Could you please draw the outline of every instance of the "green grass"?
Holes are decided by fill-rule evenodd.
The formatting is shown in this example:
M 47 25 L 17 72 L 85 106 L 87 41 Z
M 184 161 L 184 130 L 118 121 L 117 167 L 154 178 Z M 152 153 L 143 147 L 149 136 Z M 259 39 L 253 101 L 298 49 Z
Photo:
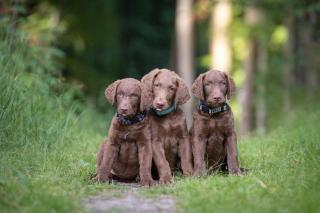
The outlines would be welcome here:
M 297 111 L 284 120 L 282 126 L 277 128 L 265 136 L 248 138 L 242 140 L 239 144 L 239 149 L 241 166 L 251 169 L 249 175 L 240 177 L 218 174 L 201 178 L 178 178 L 172 188 L 168 187 L 164 188 L 154 188 L 150 190 L 142 190 L 142 193 L 151 196 L 156 196 L 160 194 L 167 194 L 175 196 L 179 207 L 187 212 L 303 212 L 319 212 L 320 209 L 318 201 L 320 197 L 320 159 L 319 155 L 320 151 L 320 142 L 319 123 L 320 114 L 319 105 L 305 111 Z
M 0 163 L 0 212 L 50 212 L 54 211 L 63 212 L 81 211 L 80 201 L 83 196 L 109 186 L 95 185 L 88 181 L 89 174 L 95 171 L 95 156 L 98 145 L 105 135 L 106 129 L 106 122 L 112 114 L 96 114 L 89 105 L 74 101 L 75 88 L 64 84 L 56 77 L 52 77 L 51 70 L 48 70 L 48 64 L 42 60 L 42 55 L 32 54 L 35 47 L 28 47 L 23 37 L 13 35 L 12 42 L 10 39 L 0 43 Z
M 104 184 L 96 184 L 89 181 L 89 175 L 95 171 L 95 156 L 100 142 L 106 134 L 107 124 L 111 117 L 110 113 L 104 115 L 98 114 L 94 111 L 92 106 L 74 100 L 75 89 L 60 82 L 59 78 L 53 77 L 47 68 L 53 65 L 42 64 L 41 55 L 30 55 L 31 47 L 26 48 L 23 40 L 18 37 L 13 48 L 9 42 L 0 42 L 0 197 L 0 212 L 83 212 L 82 199 L 103 190 L 115 196 L 119 196 L 126 188 L 120 186 Z M 154 187 L 150 189 L 139 189 L 140 193 L 146 196 L 158 196 L 162 194 L 172 195 L 176 200 L 178 206 L 182 211 L 191 212 L 320 212 L 318 201 L 320 194 L 320 170 L 319 166 L 320 140 L 319 128 L 320 108 L 319 103 L 315 103 L 312 107 L 302 110 L 296 110 L 281 120 L 281 126 L 274 127 L 266 136 L 245 138 L 239 142 L 240 161 L 242 166 L 250 169 L 250 175 L 242 177 L 228 176 L 220 174 L 199 178 L 187 178 L 175 177 L 175 184 L 171 187 Z

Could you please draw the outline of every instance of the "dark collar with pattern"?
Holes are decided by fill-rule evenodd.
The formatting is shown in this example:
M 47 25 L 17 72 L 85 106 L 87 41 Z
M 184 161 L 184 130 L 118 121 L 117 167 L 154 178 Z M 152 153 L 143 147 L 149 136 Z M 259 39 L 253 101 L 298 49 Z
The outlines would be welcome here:
M 200 101 L 199 104 L 199 110 L 205 113 L 210 115 L 212 117 L 215 115 L 219 114 L 219 113 L 227 111 L 229 108 L 228 104 L 226 102 L 221 105 L 222 106 L 211 108 L 206 105 L 205 105 L 204 101 Z
M 121 114 L 117 113 L 116 112 L 117 119 L 119 123 L 126 126 L 135 124 L 139 122 L 143 121 L 146 116 L 146 111 L 142 111 L 144 112 L 139 112 L 133 116 L 125 116 Z
M 173 105 L 162 111 L 159 111 L 152 107 L 150 109 L 151 113 L 152 111 L 156 116 L 161 117 L 169 114 L 175 111 L 176 109 L 176 104 L 173 104 Z

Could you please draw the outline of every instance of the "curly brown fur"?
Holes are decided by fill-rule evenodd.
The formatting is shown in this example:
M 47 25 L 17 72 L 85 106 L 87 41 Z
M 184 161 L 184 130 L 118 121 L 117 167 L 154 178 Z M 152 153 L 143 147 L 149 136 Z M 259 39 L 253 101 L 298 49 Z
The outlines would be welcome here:
M 238 156 L 236 134 L 234 128 L 234 120 L 232 111 L 230 109 L 216 115 L 213 117 L 197 109 L 193 114 L 193 124 L 190 130 L 190 138 L 192 146 L 192 150 L 194 159 L 194 171 L 195 175 L 203 174 L 206 171 L 205 156 L 207 156 L 209 171 L 221 168 L 226 163 L 229 173 L 236 174 L 240 173 L 238 162 Z M 208 107 L 216 107 L 222 104 L 234 94 L 235 90 L 235 84 L 230 76 L 223 72 L 215 70 L 211 70 L 198 76 L 192 87 L 192 91 L 194 95 L 205 103 Z
M 111 122 L 108 137 L 101 145 L 97 157 L 97 172 L 96 181 L 103 182 L 109 181 L 113 177 L 117 177 L 126 180 L 134 180 L 140 177 L 140 185 L 152 185 L 154 182 L 151 176 L 152 150 L 151 143 L 150 122 L 148 116 L 142 121 L 128 126 L 120 123 L 115 115 Z M 118 112 L 126 116 L 132 116 L 142 109 L 141 96 L 144 96 L 141 87 L 141 83 L 137 80 L 129 78 L 116 81 L 107 87 L 105 94 L 108 101 L 112 104 L 117 106 L 117 112 Z
M 189 140 L 185 117 L 183 111 L 178 107 L 185 103 L 191 98 L 187 87 L 184 81 L 175 73 L 166 69 L 154 69 L 143 77 L 141 81 L 146 92 L 148 94 L 144 101 L 147 105 L 156 109 L 162 111 L 176 103 L 177 108 L 176 111 L 161 117 L 151 114 L 151 130 L 152 138 L 153 158 L 159 173 L 160 179 L 160 183 L 170 184 L 173 180 L 172 179 L 171 171 L 182 169 L 184 175 L 191 175 L 193 171 L 192 165 L 191 146 Z M 181 164 L 179 167 L 179 159 Z

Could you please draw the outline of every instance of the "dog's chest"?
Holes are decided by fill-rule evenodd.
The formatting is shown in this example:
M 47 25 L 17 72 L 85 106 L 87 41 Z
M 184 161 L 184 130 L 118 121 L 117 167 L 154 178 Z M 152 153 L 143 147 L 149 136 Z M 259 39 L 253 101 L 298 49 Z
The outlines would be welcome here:
M 131 142 L 127 142 L 123 141 L 120 146 L 119 149 L 119 160 L 121 160 L 121 158 L 124 162 L 127 161 L 131 162 L 135 162 L 137 161 L 138 151 L 138 147 L 136 143 Z
M 206 147 L 207 152 L 210 158 L 211 158 L 214 156 L 218 157 L 224 153 L 225 153 L 225 141 L 226 137 L 223 131 L 220 130 L 216 128 L 214 129 L 212 129 L 207 140 Z
M 119 151 L 118 160 L 123 163 L 133 163 L 137 162 L 138 157 L 137 133 L 130 131 L 125 131 L 118 134 L 118 135 Z
M 134 142 L 134 134 L 133 134 L 130 132 L 125 132 L 120 134 L 119 135 L 119 140 L 123 143 L 130 143 Z
M 178 136 L 179 132 L 181 132 L 181 127 L 177 122 L 173 122 L 170 120 L 166 121 L 165 121 L 159 124 L 156 124 L 157 126 L 159 136 L 164 138 L 165 137 L 170 137 L 170 138 L 174 137 L 174 138 Z
M 220 120 L 212 118 L 207 122 L 203 125 L 205 126 L 207 131 L 206 135 L 208 136 L 208 144 L 213 144 L 211 143 L 219 144 L 223 142 L 226 134 L 228 130 L 228 126 L 226 126 L 226 122 L 225 121 L 220 119 Z
M 160 122 L 155 122 L 153 123 L 152 134 L 161 141 L 165 150 L 166 154 L 167 157 L 169 153 L 173 153 L 177 152 L 178 142 L 178 140 L 181 136 L 181 125 L 178 125 L 177 122 L 176 122 L 169 119 L 167 120 L 163 120 Z

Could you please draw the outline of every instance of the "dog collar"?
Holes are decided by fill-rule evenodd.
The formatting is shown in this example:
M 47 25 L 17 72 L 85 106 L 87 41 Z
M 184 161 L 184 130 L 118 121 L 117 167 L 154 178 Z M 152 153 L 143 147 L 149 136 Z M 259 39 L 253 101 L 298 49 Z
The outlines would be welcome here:
M 142 111 L 144 112 L 139 112 L 133 116 L 131 117 L 125 116 L 117 112 L 116 117 L 117 115 L 117 119 L 120 124 L 128 126 L 128 125 L 132 125 L 139 122 L 143 121 L 146 116 L 146 111 Z
M 220 113 L 223 112 L 227 111 L 229 107 L 227 103 L 226 102 L 221 105 L 222 106 L 211 108 L 206 105 L 205 105 L 204 101 L 200 101 L 199 104 L 199 110 L 210 115 L 212 118 L 215 115 Z
M 176 104 L 173 104 L 173 105 L 162 111 L 159 111 L 152 107 L 150 108 L 150 112 L 151 111 L 155 114 L 160 117 L 167 115 L 175 111 L 176 109 Z

